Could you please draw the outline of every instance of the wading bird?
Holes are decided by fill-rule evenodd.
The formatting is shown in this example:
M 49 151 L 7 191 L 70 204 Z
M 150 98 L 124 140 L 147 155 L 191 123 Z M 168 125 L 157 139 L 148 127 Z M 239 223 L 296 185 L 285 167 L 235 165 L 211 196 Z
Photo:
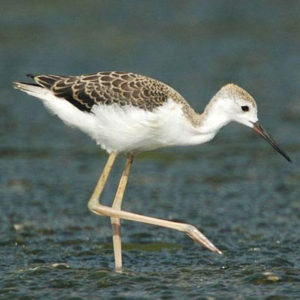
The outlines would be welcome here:
M 211 140 L 223 126 L 233 121 L 243 124 L 253 129 L 267 141 L 282 155 L 289 161 L 290 159 L 258 122 L 256 102 L 250 94 L 235 84 L 227 84 L 220 89 L 207 105 L 201 114 L 196 113 L 193 109 L 179 93 L 169 86 L 157 80 L 145 76 L 127 72 L 117 72 L 113 71 L 77 76 L 39 75 L 29 75 L 35 83 L 14 82 L 14 87 L 28 94 L 41 99 L 45 106 L 68 125 L 78 128 L 87 134 L 109 154 L 107 162 L 87 206 L 93 213 L 110 217 L 112 222 L 115 271 L 122 272 L 121 232 L 120 219 L 146 223 L 169 228 L 184 232 L 197 242 L 212 251 L 221 254 L 220 250 L 213 245 L 198 229 L 192 225 L 164 220 L 128 212 L 121 209 L 122 201 L 134 156 L 137 153 L 169 146 L 182 146 L 202 144 Z M 112 207 L 102 205 L 99 201 L 102 192 L 116 157 L 120 153 L 127 153 L 126 162 L 113 203 Z

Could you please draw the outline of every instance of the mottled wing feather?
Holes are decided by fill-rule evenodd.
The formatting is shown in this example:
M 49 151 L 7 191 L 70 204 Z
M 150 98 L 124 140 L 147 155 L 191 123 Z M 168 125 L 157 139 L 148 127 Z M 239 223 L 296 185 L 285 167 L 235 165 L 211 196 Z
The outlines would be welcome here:
M 162 105 L 169 98 L 184 104 L 185 100 L 177 92 L 165 84 L 151 78 L 133 73 L 121 72 L 100 72 L 95 74 L 76 76 L 38 75 L 33 77 L 38 84 L 50 90 L 58 97 L 64 98 L 82 111 L 90 111 L 95 104 L 104 104 L 108 105 L 116 103 L 121 106 L 130 105 L 135 106 L 150 111 Z

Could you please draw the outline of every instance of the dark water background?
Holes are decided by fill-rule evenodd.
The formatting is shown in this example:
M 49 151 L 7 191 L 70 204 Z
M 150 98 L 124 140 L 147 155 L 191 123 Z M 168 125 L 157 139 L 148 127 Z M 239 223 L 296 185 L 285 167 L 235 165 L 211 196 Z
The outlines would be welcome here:
M 300 1 L 93 1 L 2 1 L 0 13 L 0 168 L 0 220 L 1 224 L 0 255 L 0 299 L 280 299 L 300 299 L 299 222 L 300 94 Z M 224 253 L 223 257 L 208 252 L 181 233 L 161 228 L 123 221 L 124 263 L 125 273 L 114 274 L 109 219 L 90 214 L 86 204 L 107 157 L 85 134 L 67 127 L 47 112 L 39 101 L 11 89 L 11 81 L 24 79 L 25 73 L 81 74 L 105 70 L 125 70 L 149 75 L 170 84 L 183 94 L 199 112 L 220 86 L 228 82 L 235 82 L 245 88 L 257 99 L 261 121 L 293 159 L 295 164 L 289 164 L 247 128 L 234 124 L 225 127 L 211 143 L 196 147 L 172 148 L 144 154 L 135 160 L 124 204 L 124 209 L 157 217 L 180 220 L 197 225 Z M 124 160 L 120 157 L 102 199 L 106 204 L 111 203 Z

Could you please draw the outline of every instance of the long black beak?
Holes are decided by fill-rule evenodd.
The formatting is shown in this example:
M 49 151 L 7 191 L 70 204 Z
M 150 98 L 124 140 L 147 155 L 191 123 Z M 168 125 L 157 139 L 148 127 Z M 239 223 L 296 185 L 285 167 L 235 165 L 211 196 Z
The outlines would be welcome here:
M 260 122 L 254 122 L 253 124 L 253 128 L 255 132 L 256 132 L 266 140 L 271 146 L 287 160 L 290 162 L 292 162 L 292 161 L 288 155 L 282 150 L 274 140 L 266 131 L 259 123 Z

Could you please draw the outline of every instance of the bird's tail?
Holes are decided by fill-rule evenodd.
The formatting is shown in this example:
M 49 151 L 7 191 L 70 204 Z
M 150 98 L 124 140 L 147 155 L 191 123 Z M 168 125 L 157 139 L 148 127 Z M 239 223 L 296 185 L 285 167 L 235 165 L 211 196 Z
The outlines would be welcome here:
M 49 91 L 43 87 L 37 84 L 33 83 L 15 82 L 13 82 L 13 87 L 18 90 L 20 90 L 26 93 L 35 97 L 41 98 L 44 94 L 48 92 L 49 94 Z

